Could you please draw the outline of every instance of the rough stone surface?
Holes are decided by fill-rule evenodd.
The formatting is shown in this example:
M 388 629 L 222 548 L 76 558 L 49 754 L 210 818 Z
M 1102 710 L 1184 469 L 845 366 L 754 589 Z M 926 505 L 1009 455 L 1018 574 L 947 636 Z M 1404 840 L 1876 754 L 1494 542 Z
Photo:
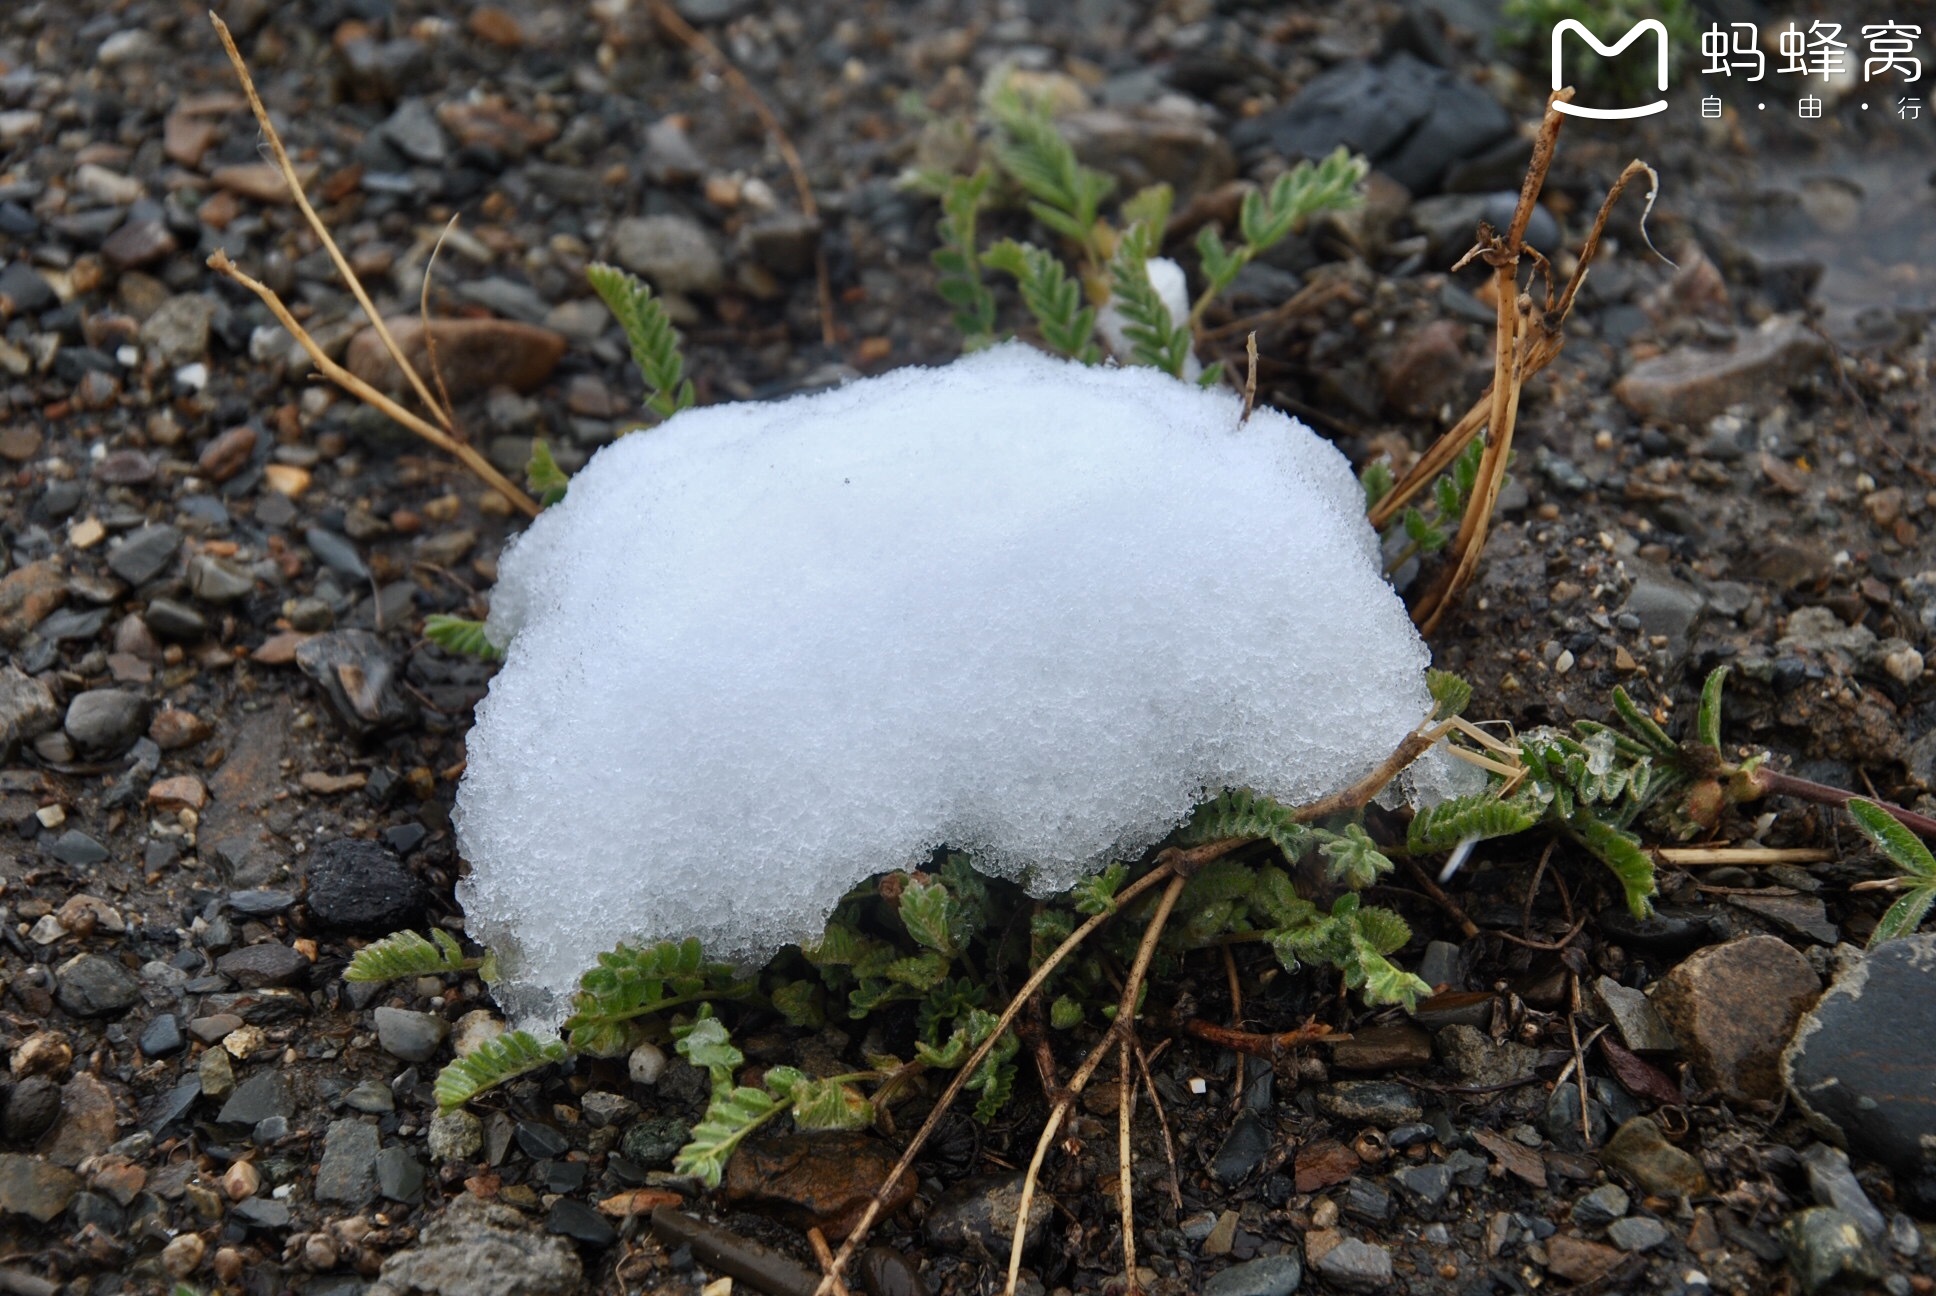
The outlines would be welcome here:
M 61 713 L 52 691 L 46 682 L 25 674 L 12 665 L 0 666 L 0 760 L 9 760 L 20 745 L 54 728 L 60 721 Z
M 380 1133 L 375 1122 L 361 1119 L 342 1119 L 331 1122 L 326 1131 L 323 1152 L 316 1179 L 315 1194 L 317 1200 L 359 1209 L 375 1199 L 377 1191 L 376 1163 L 380 1148 Z
M 880 1183 L 884 1182 L 895 1160 L 883 1143 L 860 1133 L 840 1133 L 782 1136 L 745 1143 L 729 1162 L 722 1187 L 727 1200 L 777 1216 L 802 1228 L 819 1227 L 831 1239 L 842 1239 L 850 1232 Z M 904 1177 L 890 1206 L 895 1210 L 912 1196 L 915 1186 Z
M 1636 416 L 1665 423 L 1701 425 L 1739 403 L 1766 405 L 1787 388 L 1809 377 L 1828 361 L 1830 351 L 1826 341 L 1795 321 L 1776 318 L 1726 351 L 1684 347 L 1636 364 L 1614 387 L 1615 394 Z
M 1781 1244 L 1804 1292 L 1813 1293 L 1839 1286 L 1871 1283 L 1882 1277 L 1879 1258 L 1854 1217 L 1832 1207 L 1818 1206 L 1802 1211 L 1785 1222 L 1781 1230 Z
M 1625 1172 L 1646 1193 L 1674 1196 L 1695 1196 L 1708 1192 L 1708 1182 L 1699 1162 L 1687 1152 L 1667 1142 L 1659 1126 L 1650 1117 L 1641 1116 L 1628 1121 L 1619 1128 L 1601 1152 L 1601 1158 L 1608 1168 Z
M 1298 1288 L 1302 1275 L 1302 1267 L 1296 1256 L 1287 1254 L 1267 1257 L 1235 1265 L 1218 1273 L 1207 1281 L 1202 1288 L 1203 1296 L 1291 1296 Z
M 1820 991 L 1820 981 L 1805 959 L 1778 937 L 1754 936 L 1697 952 L 1664 976 L 1651 993 L 1654 1004 L 1683 1048 L 1700 1083 L 1734 1099 L 1774 1100 L 1781 1094 L 1780 1056 L 1795 1026 Z
M 1898 1176 L 1898 1190 L 1927 1209 L 1936 1205 L 1936 992 L 1936 933 L 1921 933 L 1884 943 L 1842 972 L 1799 1026 L 1781 1064 L 1790 1092 L 1823 1130 L 1857 1154 L 1887 1164 Z
M 77 694 L 69 705 L 64 722 L 65 733 L 82 753 L 100 757 L 115 756 L 126 750 L 146 732 L 149 714 L 149 701 L 140 694 L 120 689 L 96 689 Z
M 385 845 L 359 839 L 344 838 L 325 842 L 310 853 L 307 869 L 308 878 L 307 903 L 312 915 L 327 928 L 355 933 L 379 935 L 413 926 L 422 914 L 425 898 L 423 886 Z
M 70 1170 L 32 1156 L 9 1153 L 0 1155 L 0 1214 L 23 1215 L 45 1224 L 50 1223 L 64 1211 L 82 1187 L 82 1179 Z
M 365 1296 L 572 1296 L 582 1288 L 583 1266 L 569 1241 L 543 1234 L 534 1223 L 509 1206 L 486 1202 L 466 1193 L 455 1200 L 446 1212 L 429 1223 L 416 1247 L 389 1256 Z
M 612 230 L 612 253 L 621 265 L 645 277 L 659 292 L 713 294 L 724 285 L 724 265 L 707 232 L 689 217 L 662 215 L 621 219 Z
M 1673 1053 L 1679 1046 L 1671 1031 L 1642 991 L 1621 985 L 1603 975 L 1593 983 L 1593 1003 L 1604 1021 L 1611 1023 L 1628 1049 L 1636 1053 Z
M 56 999 L 67 1012 L 77 1017 L 116 1017 L 128 1011 L 140 998 L 139 984 L 133 975 L 117 961 L 104 955 L 89 953 L 77 956 L 62 966 L 57 973 Z
M 1353 1290 L 1383 1290 L 1394 1280 L 1390 1251 L 1385 1247 L 1349 1237 L 1324 1253 L 1313 1266 L 1317 1273 L 1332 1283 Z
M 410 1062 L 427 1062 L 434 1056 L 449 1032 L 449 1024 L 441 1017 L 385 1006 L 374 1010 L 379 1040 L 384 1050 L 394 1056 Z

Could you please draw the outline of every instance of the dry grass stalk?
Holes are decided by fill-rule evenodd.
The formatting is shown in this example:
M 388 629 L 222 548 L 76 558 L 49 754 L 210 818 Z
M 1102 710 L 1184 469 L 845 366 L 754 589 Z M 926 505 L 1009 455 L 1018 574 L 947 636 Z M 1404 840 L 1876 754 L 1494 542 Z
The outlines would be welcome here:
M 408 362 L 352 268 L 306 196 L 300 180 L 227 26 L 212 11 L 210 16 L 283 177 L 288 190 L 393 359 L 437 423 L 433 423 L 407 410 L 327 356 L 272 289 L 240 270 L 220 248 L 207 259 L 208 266 L 256 295 L 305 351 L 324 377 L 455 458 L 527 516 L 535 517 L 539 510 L 534 501 L 459 437 L 448 406 L 439 404 L 416 369 Z
M 721 75 L 744 99 L 770 133 L 795 186 L 803 216 L 819 225 L 820 213 L 802 159 L 779 118 L 761 94 L 711 39 L 688 23 L 667 0 L 652 0 L 652 11 L 656 22 L 674 37 L 718 66 Z M 838 345 L 830 278 L 824 243 L 815 243 L 816 290 L 823 344 L 829 347 Z

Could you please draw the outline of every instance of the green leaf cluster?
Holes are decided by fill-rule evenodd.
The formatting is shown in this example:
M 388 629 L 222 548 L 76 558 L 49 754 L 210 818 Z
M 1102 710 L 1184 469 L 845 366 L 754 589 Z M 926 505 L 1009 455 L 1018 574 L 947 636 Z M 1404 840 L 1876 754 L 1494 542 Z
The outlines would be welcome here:
M 454 1111 L 479 1094 L 517 1077 L 565 1059 L 569 1051 L 563 1041 L 542 1042 L 523 1030 L 512 1030 L 486 1041 L 442 1069 L 434 1083 L 434 1095 L 441 1111 Z
M 484 965 L 485 959 L 466 957 L 454 936 L 439 928 L 432 928 L 429 940 L 413 931 L 401 931 L 374 942 L 357 952 L 343 973 L 344 979 L 353 982 L 385 982 L 411 976 L 433 975 L 474 970 Z
M 730 965 L 705 962 L 699 941 L 690 938 L 682 942 L 665 942 L 644 949 L 625 945 L 599 955 L 596 966 L 583 975 L 564 1029 L 572 1051 L 599 1057 L 623 1057 L 644 1040 L 640 1020 L 704 998 L 750 998 L 753 986 L 741 979 Z
M 1384 568 L 1388 576 L 1413 559 L 1441 551 L 1457 528 L 1476 485 L 1485 447 L 1482 440 L 1474 439 L 1434 482 L 1423 503 L 1407 505 L 1386 527 L 1382 538 L 1388 557 Z M 1368 509 L 1388 495 L 1395 484 L 1389 465 L 1380 459 L 1368 465 L 1360 474 Z

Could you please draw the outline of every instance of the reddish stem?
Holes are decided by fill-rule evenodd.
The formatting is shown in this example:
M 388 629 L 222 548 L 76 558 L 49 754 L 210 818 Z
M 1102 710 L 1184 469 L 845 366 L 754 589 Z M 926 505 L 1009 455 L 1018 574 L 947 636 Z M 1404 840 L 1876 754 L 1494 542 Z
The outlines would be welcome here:
M 1843 808 L 1859 794 L 1811 780 L 1769 769 L 1762 765 L 1744 774 L 1749 786 L 1758 795 L 1784 795 L 1814 803 Z M 1865 797 L 1908 829 L 1930 840 L 1936 840 L 1936 818 L 1883 801 Z

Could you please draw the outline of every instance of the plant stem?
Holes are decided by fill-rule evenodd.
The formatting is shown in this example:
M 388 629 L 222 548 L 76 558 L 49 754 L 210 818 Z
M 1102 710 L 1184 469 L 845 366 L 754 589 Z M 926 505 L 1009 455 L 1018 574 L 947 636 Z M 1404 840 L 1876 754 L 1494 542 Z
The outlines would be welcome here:
M 1738 776 L 1755 795 L 1783 795 L 1814 803 L 1843 808 L 1859 794 L 1811 780 L 1773 770 L 1761 765 Z M 1886 802 L 1864 797 L 1904 826 L 1927 839 L 1936 840 L 1936 818 Z

